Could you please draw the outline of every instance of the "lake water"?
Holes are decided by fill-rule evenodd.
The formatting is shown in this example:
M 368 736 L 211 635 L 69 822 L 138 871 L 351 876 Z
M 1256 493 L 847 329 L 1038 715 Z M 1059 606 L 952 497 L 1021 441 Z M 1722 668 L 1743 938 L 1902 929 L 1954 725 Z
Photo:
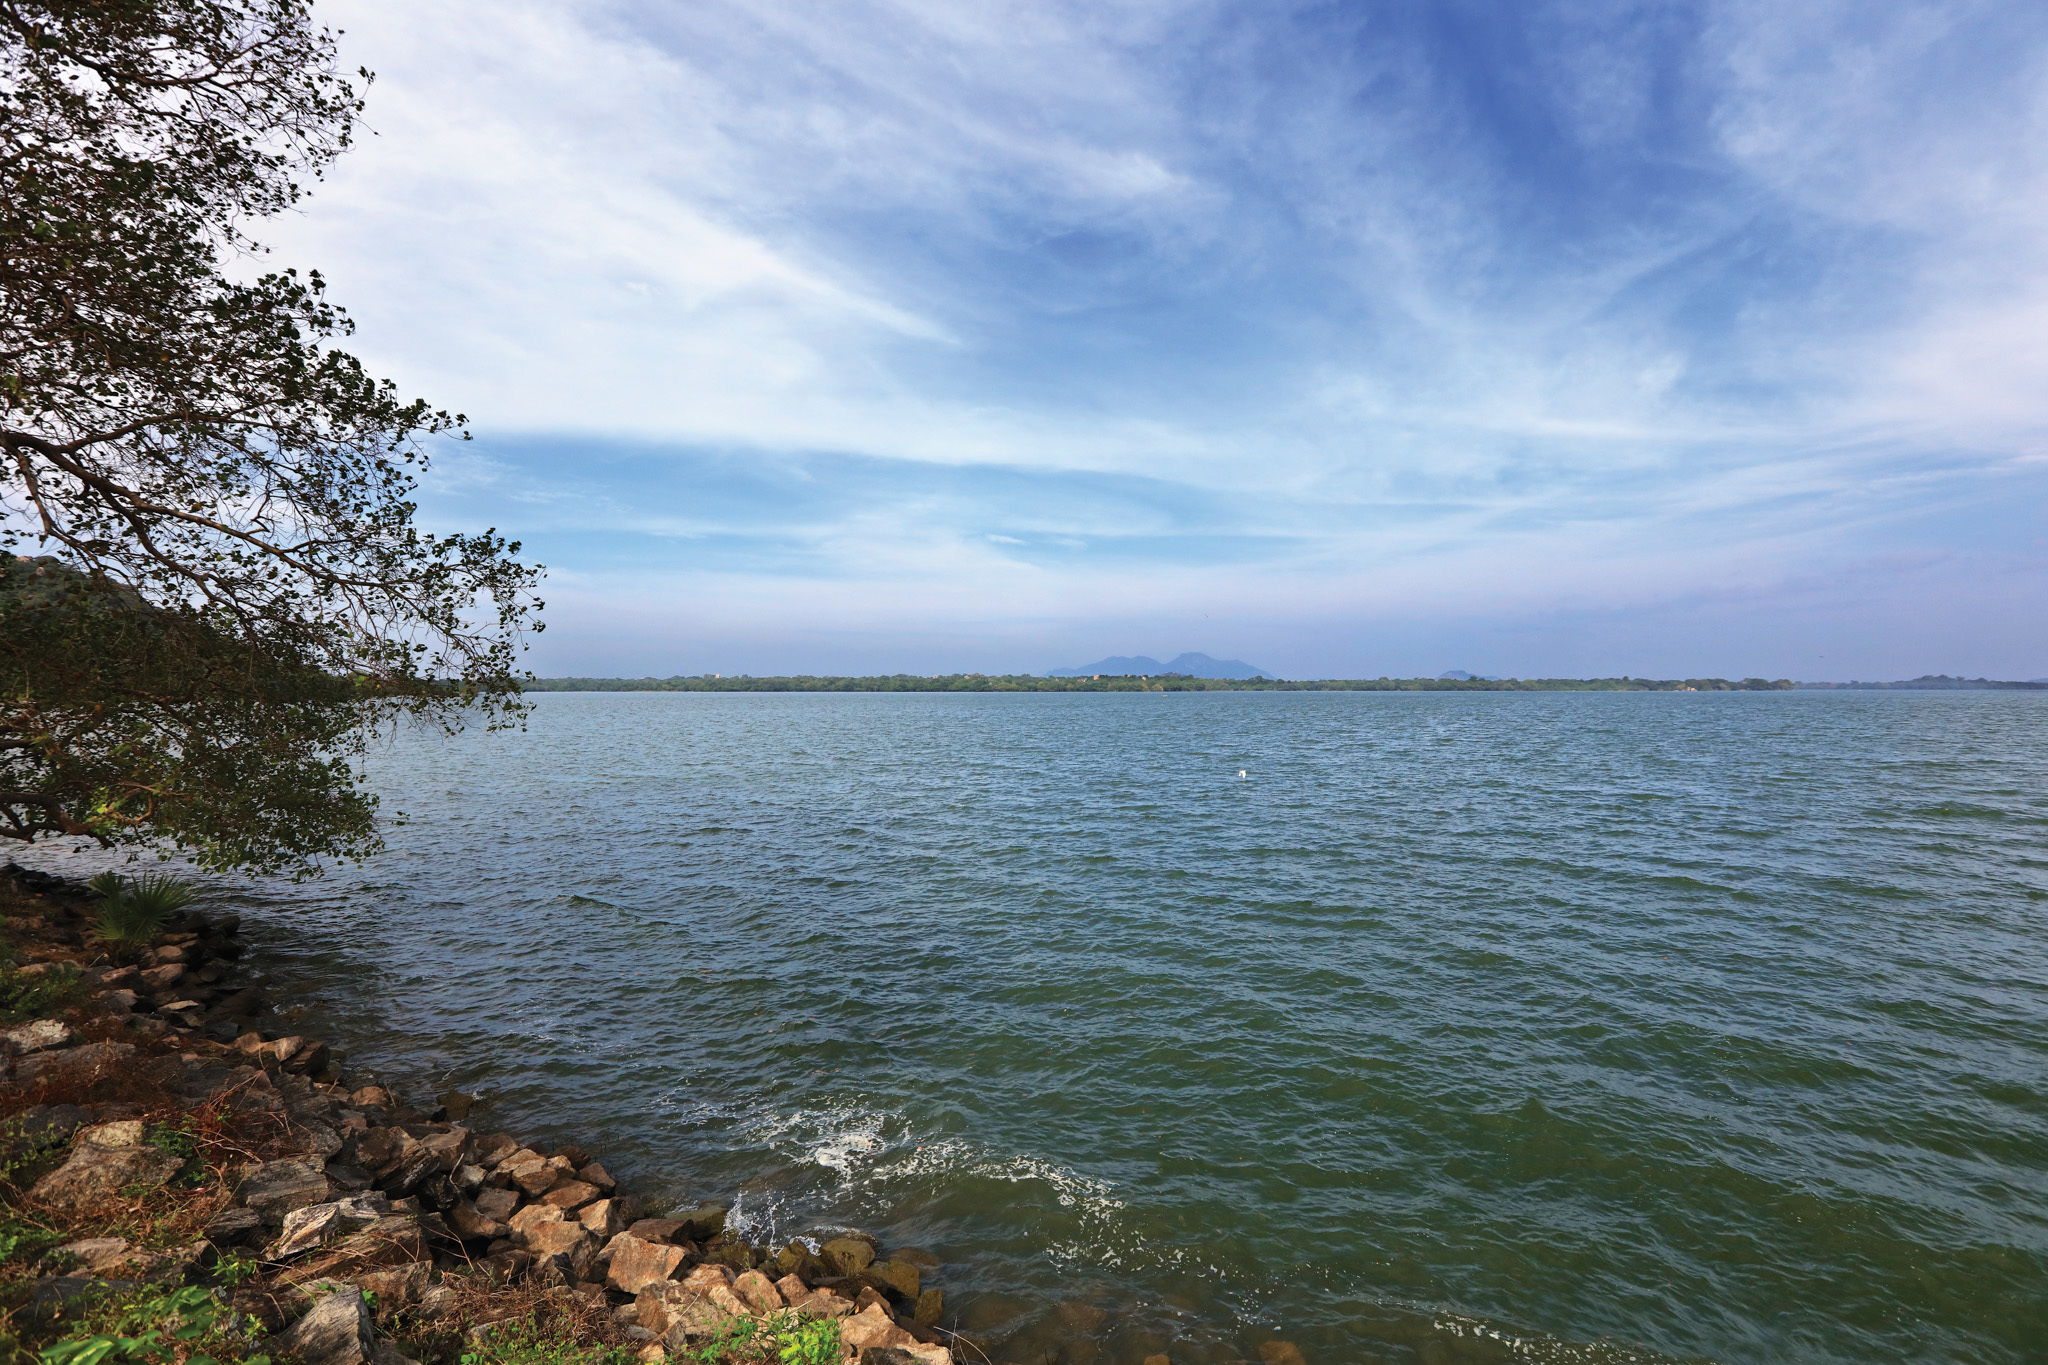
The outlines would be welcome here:
M 1001 1362 L 1233 1361 L 1284 1335 L 1316 1365 L 1379 1361 L 2019 1362 L 2048 1356 L 2048 697 L 1999 693 L 1536 694 L 1098 694 L 1085 696 L 541 694 L 527 733 L 402 739 L 370 768 L 389 809 L 410 813 L 382 860 L 315 884 L 240 891 L 273 976 L 355 1063 L 421 1092 L 453 1086 L 487 1095 L 477 1122 L 598 1150 L 643 1191 L 678 1200 L 731 1196 L 762 1236 L 853 1224 L 945 1257 L 949 1313 Z

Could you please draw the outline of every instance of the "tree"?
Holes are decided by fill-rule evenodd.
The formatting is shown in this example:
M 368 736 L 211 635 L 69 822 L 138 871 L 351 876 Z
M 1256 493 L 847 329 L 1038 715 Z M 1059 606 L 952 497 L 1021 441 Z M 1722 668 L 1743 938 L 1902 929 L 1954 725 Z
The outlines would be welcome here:
M 291 206 L 349 142 L 361 98 L 301 0 L 0 0 L 0 548 L 16 558 L 0 602 L 7 709 L 0 713 L 0 835 L 91 834 L 106 841 L 168 839 L 219 865 L 263 866 L 374 847 L 369 798 L 353 789 L 346 761 L 372 726 L 400 713 L 453 728 L 474 712 L 496 726 L 520 715 L 516 661 L 522 633 L 538 629 L 537 570 L 497 533 L 433 535 L 414 525 L 423 437 L 465 433 L 463 418 L 401 397 L 333 343 L 352 329 L 316 273 L 258 272 L 253 226 Z M 279 825 L 271 852 L 255 829 L 266 821 Z

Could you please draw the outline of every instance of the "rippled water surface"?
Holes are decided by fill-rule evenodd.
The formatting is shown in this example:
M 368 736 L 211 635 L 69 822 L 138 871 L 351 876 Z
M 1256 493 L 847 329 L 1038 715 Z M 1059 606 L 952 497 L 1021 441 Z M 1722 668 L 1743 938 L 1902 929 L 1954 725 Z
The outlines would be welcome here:
M 1216 694 L 1114 695 L 540 695 L 527 734 L 404 739 L 371 766 L 388 808 L 410 814 L 377 864 L 311 885 L 247 889 L 272 970 L 359 1065 L 411 1086 L 483 1091 L 479 1121 L 601 1150 L 641 1188 L 677 1199 L 731 1195 L 764 1235 L 849 1223 L 943 1255 L 950 1313 L 1001 1361 L 1234 1361 L 1281 1334 L 1317 1365 L 1387 1360 L 2042 1361 L 2048 1341 L 2048 696 L 2024 694 Z

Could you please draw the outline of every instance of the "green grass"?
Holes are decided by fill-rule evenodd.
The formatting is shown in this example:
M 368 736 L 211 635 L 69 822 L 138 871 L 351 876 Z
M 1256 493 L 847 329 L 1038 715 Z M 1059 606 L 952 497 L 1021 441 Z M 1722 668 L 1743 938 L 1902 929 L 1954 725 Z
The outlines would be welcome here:
M 636 1365 L 634 1353 L 626 1348 L 575 1344 L 529 1320 L 498 1325 L 460 1355 L 460 1365 Z

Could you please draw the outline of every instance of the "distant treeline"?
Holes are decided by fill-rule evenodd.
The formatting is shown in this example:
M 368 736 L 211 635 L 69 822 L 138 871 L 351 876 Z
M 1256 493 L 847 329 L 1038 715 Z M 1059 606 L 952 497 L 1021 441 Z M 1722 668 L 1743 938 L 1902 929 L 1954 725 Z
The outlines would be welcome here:
M 1889 682 L 1834 682 L 1800 683 L 1799 688 L 1807 690 L 2048 690 L 2048 680 L 2012 681 L 1989 680 L 1984 678 L 1968 679 L 1959 676 L 1939 675 L 1925 675 L 1914 680 Z
M 1777 691 L 1806 685 L 1784 680 L 1745 679 L 1738 681 L 1715 679 L 1658 680 L 1637 678 L 1466 680 L 1429 678 L 1290 681 L 1205 679 L 1181 675 L 1137 675 L 1069 678 L 1028 675 L 953 674 L 930 677 L 900 674 L 868 677 L 821 677 L 677 676 L 663 679 L 575 678 L 537 679 L 524 684 L 528 692 L 1057 692 L 1234 691 Z

